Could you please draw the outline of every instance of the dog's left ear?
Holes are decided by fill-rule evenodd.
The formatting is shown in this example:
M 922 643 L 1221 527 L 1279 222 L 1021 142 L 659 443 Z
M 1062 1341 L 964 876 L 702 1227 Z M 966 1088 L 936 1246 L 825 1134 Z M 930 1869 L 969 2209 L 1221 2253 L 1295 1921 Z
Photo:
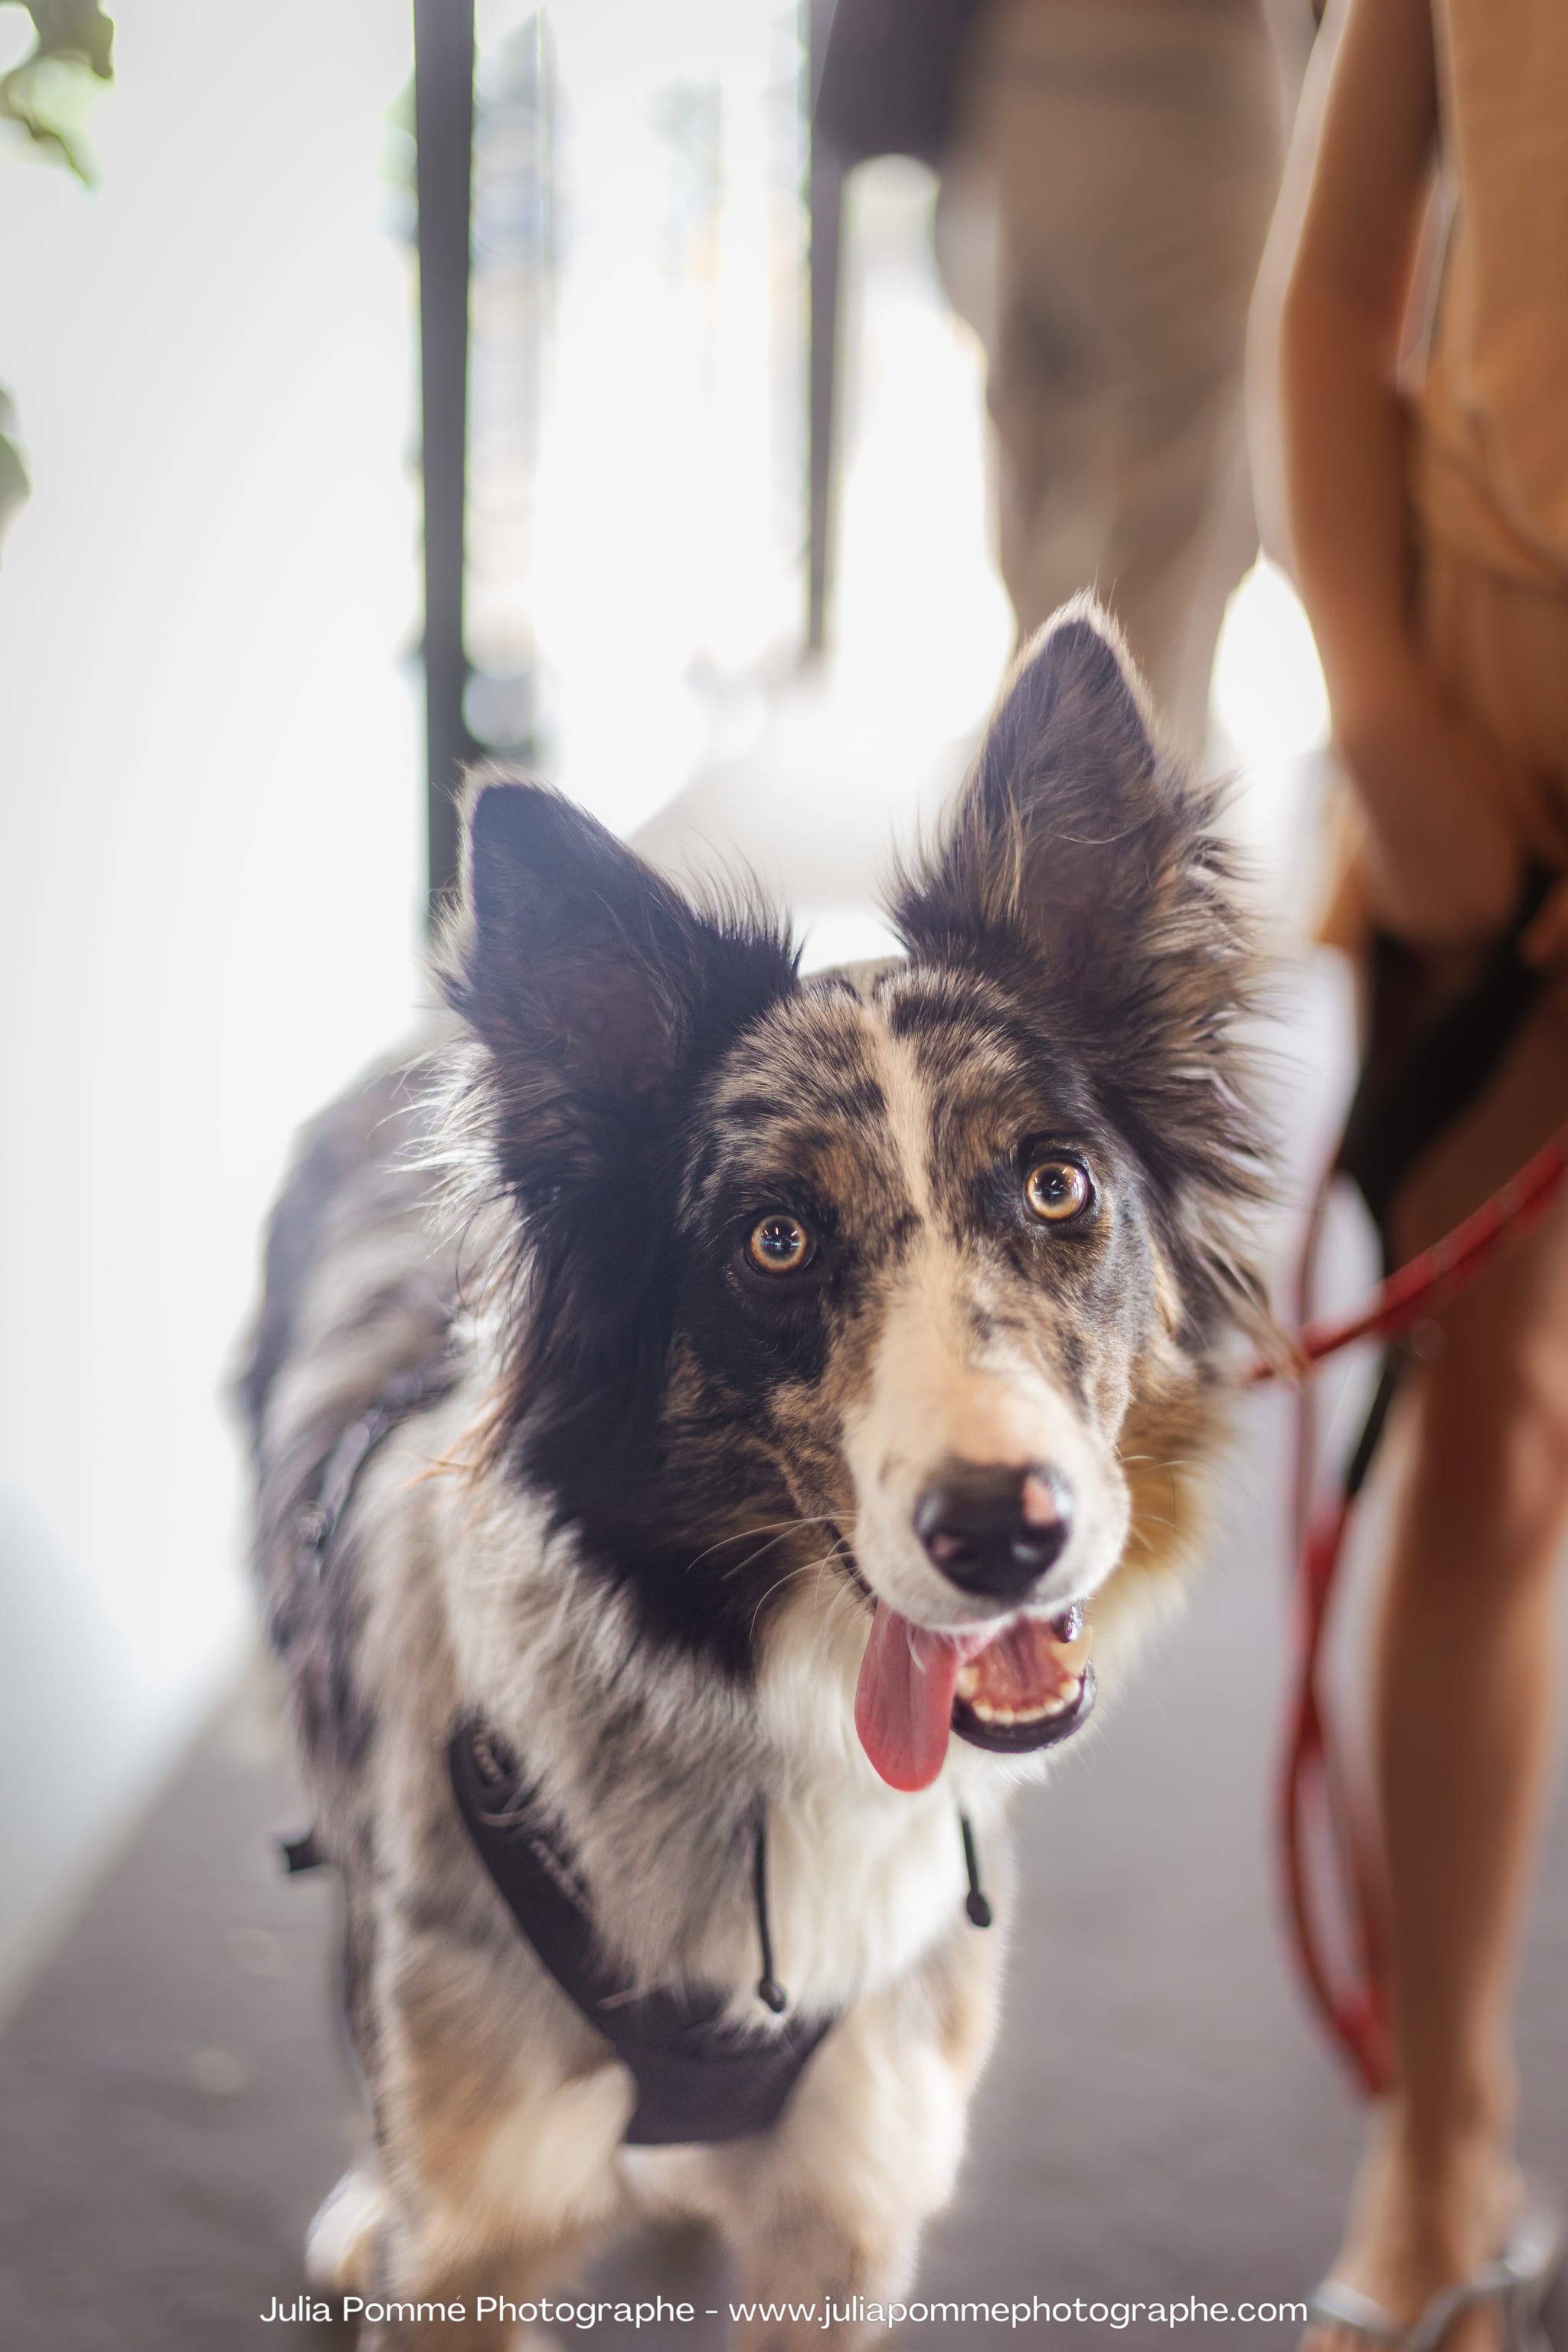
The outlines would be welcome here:
M 923 874 L 906 880 L 894 913 L 915 954 L 968 961 L 983 938 L 992 952 L 1007 944 L 1053 966 L 1093 956 L 1097 963 L 1142 935 L 1198 880 L 1191 866 L 1216 847 L 1205 835 L 1209 803 L 1160 748 L 1115 624 L 1084 596 L 1063 608 L 1026 647 L 1005 684 L 944 839 Z M 1076 982 L 1096 977 L 1079 969 Z
M 916 960 L 955 964 L 998 976 L 1027 997 L 1042 1024 L 1087 1058 L 1145 1158 L 1234 1191 L 1247 1189 L 1241 1165 L 1256 1148 L 1255 1121 L 1235 1097 L 1234 1073 L 1244 1066 L 1226 1033 L 1248 999 L 1255 969 L 1251 927 L 1238 898 L 1230 850 L 1215 828 L 1215 794 L 1193 781 L 1162 745 L 1115 625 L 1088 597 L 1066 606 L 1027 646 L 1007 682 L 947 832 L 925 870 L 904 879 L 893 914 Z

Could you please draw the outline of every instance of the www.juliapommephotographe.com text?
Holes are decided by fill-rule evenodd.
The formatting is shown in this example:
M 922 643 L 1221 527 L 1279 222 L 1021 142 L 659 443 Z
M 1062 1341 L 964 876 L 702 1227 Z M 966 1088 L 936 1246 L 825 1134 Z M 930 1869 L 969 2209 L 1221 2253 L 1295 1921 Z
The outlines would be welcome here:
M 1165 2300 L 1064 2298 L 886 2301 L 859 2298 L 732 2303 L 721 2308 L 659 2298 L 636 2302 L 552 2297 L 518 2301 L 490 2294 L 443 2302 L 381 2300 L 348 2294 L 331 2299 L 304 2295 L 287 2302 L 276 2296 L 260 2319 L 279 2323 L 357 2321 L 371 2325 L 493 2323 L 586 2328 L 608 2323 L 633 2327 L 691 2324 L 724 2316 L 732 2325 L 787 2323 L 829 2328 L 849 2325 L 899 2326 L 987 2325 L 1029 2327 L 1084 2326 L 1121 2330 L 1136 2325 L 1169 2326 L 1304 2324 L 1309 2315 L 1304 2302 L 1245 2300 L 1234 2305 L 1188 2296 Z

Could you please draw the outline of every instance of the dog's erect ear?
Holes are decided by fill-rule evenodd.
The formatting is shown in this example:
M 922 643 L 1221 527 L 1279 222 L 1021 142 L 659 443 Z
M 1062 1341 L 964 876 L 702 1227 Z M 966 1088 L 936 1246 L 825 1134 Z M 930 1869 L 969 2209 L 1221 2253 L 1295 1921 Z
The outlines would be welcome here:
M 634 1128 L 646 1132 L 675 1078 L 697 1069 L 795 982 L 789 943 L 767 921 L 707 918 L 581 808 L 547 786 L 483 781 L 470 804 L 467 826 L 467 909 L 443 959 L 446 995 L 489 1051 L 490 1110 L 504 1174 L 527 1191 L 547 1191 L 585 1167 Z
M 459 1008 L 491 1051 L 541 1060 L 563 1080 L 596 1097 L 650 1094 L 666 1079 L 678 1054 L 694 925 L 675 893 L 586 814 L 551 790 L 524 784 L 489 783 L 474 799 L 468 827 L 468 886 L 471 929 L 463 958 Z
M 914 952 L 967 960 L 983 934 L 994 950 L 997 934 L 1053 961 L 1095 945 L 1103 954 L 1120 934 L 1144 926 L 1163 897 L 1174 888 L 1206 811 L 1186 780 L 1161 755 L 1114 625 L 1086 597 L 1064 608 L 1026 647 L 1003 691 L 947 833 L 927 872 L 906 882 L 895 914 Z
M 1214 829 L 1214 793 L 1194 782 L 1160 746 L 1115 625 L 1086 597 L 1065 607 L 1026 648 L 1005 688 L 944 837 L 923 872 L 904 878 L 894 909 L 899 929 L 917 959 L 975 966 L 1018 980 L 1061 1012 L 1074 1043 L 1100 1043 L 1116 1056 L 1180 1047 L 1173 1028 L 1198 1032 L 1233 1009 L 1251 961 L 1246 926 L 1237 903 L 1229 850 Z
M 1230 849 L 1215 829 L 1215 793 L 1194 782 L 1160 745 L 1114 625 L 1087 598 L 1068 605 L 1029 644 L 1007 683 L 949 828 L 925 871 L 905 879 L 893 911 L 915 959 L 981 970 L 1024 995 L 1044 1028 L 1086 1061 L 1148 1164 L 1186 1189 L 1234 1197 L 1256 1189 L 1257 1121 L 1236 1090 L 1246 1064 L 1226 1034 L 1248 998 L 1255 971 L 1250 925 L 1238 900 Z

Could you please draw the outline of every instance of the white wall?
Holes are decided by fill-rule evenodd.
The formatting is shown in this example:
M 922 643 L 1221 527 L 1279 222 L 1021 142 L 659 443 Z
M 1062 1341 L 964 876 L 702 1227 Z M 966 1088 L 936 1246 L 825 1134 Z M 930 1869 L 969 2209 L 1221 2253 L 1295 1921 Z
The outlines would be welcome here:
M 408 657 L 416 623 L 416 510 L 409 472 L 409 261 L 382 226 L 384 117 L 409 73 L 408 11 L 382 0 L 288 0 L 258 12 L 142 0 L 117 14 L 118 82 L 93 120 L 103 178 L 92 194 L 7 141 L 0 156 L 0 377 L 16 397 L 36 488 L 0 559 L 0 774 L 5 847 L 0 955 L 5 1139 L 0 1178 L 0 1990 L 38 1948 L 232 1655 L 242 1628 L 237 1448 L 219 1388 L 254 1290 L 255 1235 L 296 1121 L 406 1024 L 415 1002 L 422 853 L 418 713 Z

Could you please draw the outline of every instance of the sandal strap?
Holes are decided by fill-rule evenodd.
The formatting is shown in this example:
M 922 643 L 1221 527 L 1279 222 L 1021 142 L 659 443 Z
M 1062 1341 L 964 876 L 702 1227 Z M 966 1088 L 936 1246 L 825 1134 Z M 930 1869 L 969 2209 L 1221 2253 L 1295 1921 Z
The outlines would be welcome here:
M 1518 2285 L 1542 2298 L 1563 2262 L 1563 2224 L 1558 2210 L 1545 2196 L 1536 2195 L 1526 2206 L 1497 2258 L 1510 2271 Z
M 1367 2343 L 1396 2348 L 1396 2352 L 1403 2352 L 1409 2339 L 1385 2309 L 1370 2297 L 1343 2282 L 1331 2277 L 1320 2283 L 1307 2300 L 1310 2323 L 1326 2324 L 1352 2332 Z
M 1321 2284 L 1308 2300 L 1309 2320 L 1342 2328 L 1367 2343 L 1392 2348 L 1392 2352 L 1440 2352 L 1444 2337 L 1455 2316 L 1477 2305 L 1489 2302 L 1510 2304 L 1510 2342 L 1523 2351 L 1536 2310 L 1563 2255 L 1563 2231 L 1556 2212 L 1542 2200 L 1526 2209 L 1499 2255 L 1468 2277 L 1436 2293 L 1407 2329 L 1402 2329 L 1381 2305 L 1346 2283 L 1331 2277 Z
M 1459 2314 L 1483 2303 L 1503 2303 L 1519 2292 L 1521 2281 L 1505 2263 L 1493 2260 L 1464 2280 L 1434 2294 L 1407 2334 L 1408 2352 L 1439 2352 L 1449 2326 Z
M 1536 2207 L 1520 2218 L 1499 2256 L 1468 2278 L 1435 2295 L 1409 2331 L 1408 2352 L 1439 2352 L 1447 2327 L 1459 2313 L 1486 2301 L 1508 2305 L 1510 2352 L 1527 2352 L 1536 2312 L 1562 2256 L 1561 2227 L 1547 2210 Z
M 1401 2328 L 1384 2306 L 1342 2281 L 1331 2279 L 1322 2283 L 1308 2299 L 1309 2320 L 1346 2329 L 1368 2343 L 1392 2348 L 1390 2352 L 1439 2352 L 1449 2326 L 1460 2313 L 1484 2302 L 1500 2302 L 1521 2294 L 1525 2282 L 1510 2263 L 1491 2262 L 1469 2277 L 1435 2294 L 1407 2329 Z

